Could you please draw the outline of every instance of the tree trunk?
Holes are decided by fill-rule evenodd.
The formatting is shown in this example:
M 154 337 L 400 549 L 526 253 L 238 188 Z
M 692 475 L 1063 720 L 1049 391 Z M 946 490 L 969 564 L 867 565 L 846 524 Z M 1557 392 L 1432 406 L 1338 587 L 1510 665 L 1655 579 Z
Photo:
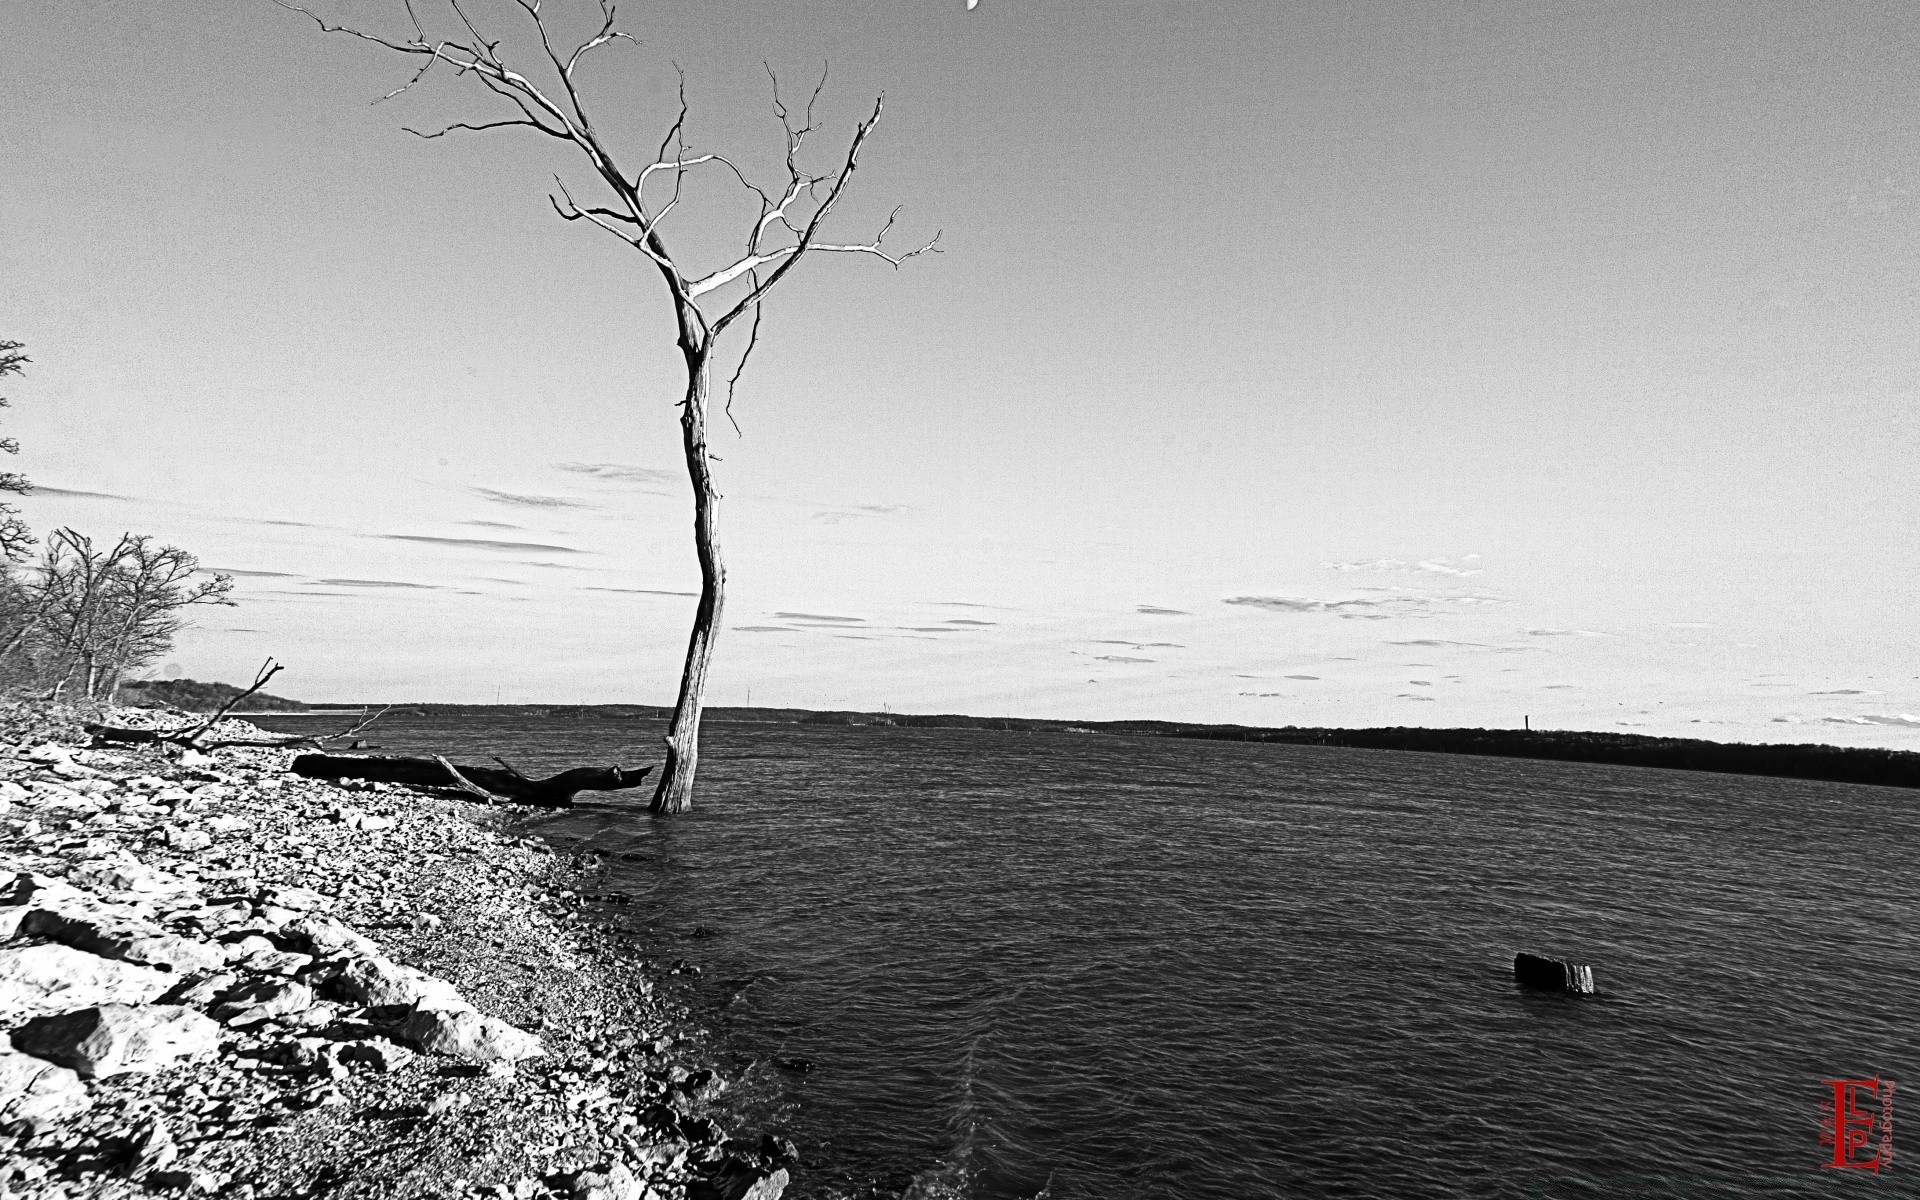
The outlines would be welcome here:
M 657 815 L 689 811 L 698 758 L 698 739 L 703 693 L 722 611 L 725 573 L 715 527 L 719 494 L 713 485 L 706 441 L 706 424 L 710 376 L 706 343 L 682 339 L 690 376 L 682 416 L 684 450 L 694 493 L 696 549 L 703 581 L 674 714 L 666 740 L 666 756 L 649 810 Z

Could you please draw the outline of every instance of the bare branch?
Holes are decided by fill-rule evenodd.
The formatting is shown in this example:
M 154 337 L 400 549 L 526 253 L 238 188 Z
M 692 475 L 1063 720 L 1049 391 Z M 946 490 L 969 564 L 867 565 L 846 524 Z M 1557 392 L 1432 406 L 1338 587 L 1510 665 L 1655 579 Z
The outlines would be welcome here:
M 433 759 L 444 769 L 456 787 L 480 798 L 490 804 L 506 803 L 505 800 L 471 782 L 446 758 L 440 755 L 432 755 Z
M 737 436 L 744 436 L 731 411 L 736 386 L 750 357 L 757 345 L 762 321 L 763 307 L 758 303 L 754 307 L 754 317 L 750 332 L 749 342 L 742 354 L 728 382 L 726 399 L 723 411 L 735 430 Z
M 454 131 L 477 131 L 512 126 L 532 127 L 547 135 L 563 139 L 568 138 L 565 133 L 553 130 L 534 120 L 515 119 L 476 124 L 457 122 L 430 134 L 408 126 L 402 126 L 404 131 L 429 140 L 445 136 Z
M 252 685 L 231 699 L 179 740 L 188 745 L 196 744 L 200 736 L 207 732 L 243 701 L 265 686 L 284 667 L 269 657 L 258 672 Z

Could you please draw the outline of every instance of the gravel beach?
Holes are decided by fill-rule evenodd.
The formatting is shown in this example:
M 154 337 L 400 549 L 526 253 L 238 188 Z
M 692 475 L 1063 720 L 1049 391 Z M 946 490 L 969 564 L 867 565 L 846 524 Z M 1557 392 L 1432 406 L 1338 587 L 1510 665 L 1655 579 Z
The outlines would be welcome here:
M 156 746 L 93 748 L 71 713 L 28 705 L 0 712 L 0 1015 L 12 1046 L 0 1046 L 0 1197 L 553 1196 L 616 1200 L 778 1200 L 794 1153 L 782 1139 L 731 1132 L 721 1098 L 727 1086 L 682 1007 L 657 994 L 647 966 L 583 912 L 596 861 L 561 857 L 515 829 L 520 812 L 444 792 L 292 776 L 289 750 L 236 748 L 203 753 Z M 131 726 L 186 718 L 120 711 L 110 721 Z M 234 720 L 219 737 L 261 734 Z

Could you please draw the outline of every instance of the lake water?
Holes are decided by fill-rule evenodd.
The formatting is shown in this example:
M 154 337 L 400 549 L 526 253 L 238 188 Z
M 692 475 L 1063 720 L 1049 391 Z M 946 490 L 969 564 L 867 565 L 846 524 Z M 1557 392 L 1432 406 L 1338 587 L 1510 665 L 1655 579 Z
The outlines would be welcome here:
M 1821 1169 L 1823 1077 L 1920 1078 L 1920 794 L 1892 789 L 1637 769 L 1309 747 L 969 730 L 709 724 L 696 812 L 660 821 L 643 812 L 571 811 L 530 820 L 561 848 L 596 848 L 631 906 L 608 910 L 665 962 L 684 956 L 704 969 L 690 997 L 746 1069 L 739 1103 L 796 1138 L 807 1164 L 788 1195 L 1229 1200 L 1271 1196 L 1699 1196 L 1914 1195 L 1920 1172 L 1900 1161 L 1886 1174 Z M 473 762 L 501 753 L 529 771 L 656 760 L 660 724 L 557 717 L 498 722 L 388 717 L 378 729 L 388 752 L 440 751 Z M 1576 997 L 1516 990 L 1510 963 L 1520 949 L 1594 964 L 1600 994 Z M 805 1075 L 773 1065 L 782 1057 L 815 1063 Z

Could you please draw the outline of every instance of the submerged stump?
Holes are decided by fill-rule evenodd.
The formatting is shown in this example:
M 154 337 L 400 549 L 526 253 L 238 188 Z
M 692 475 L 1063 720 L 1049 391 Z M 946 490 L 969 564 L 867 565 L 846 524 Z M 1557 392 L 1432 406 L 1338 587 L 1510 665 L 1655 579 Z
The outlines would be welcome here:
M 1513 969 L 1515 979 L 1521 986 L 1586 994 L 1595 993 L 1594 975 L 1591 966 L 1571 963 L 1521 952 L 1516 955 Z

